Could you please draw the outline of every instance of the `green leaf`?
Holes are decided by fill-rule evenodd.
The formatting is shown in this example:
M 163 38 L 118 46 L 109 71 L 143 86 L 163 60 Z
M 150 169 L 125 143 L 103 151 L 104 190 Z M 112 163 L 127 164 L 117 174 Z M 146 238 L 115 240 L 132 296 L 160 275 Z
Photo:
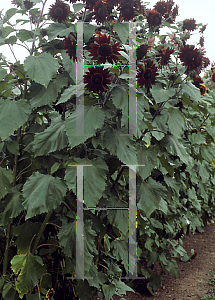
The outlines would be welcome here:
M 175 95 L 176 91 L 174 88 L 163 89 L 161 84 L 160 83 L 156 83 L 158 84 L 152 86 L 151 92 L 157 104 L 158 103 L 165 102 Z
M 12 9 L 8 9 L 5 13 L 5 15 L 3 19 L 3 23 L 7 22 L 17 11 L 17 8 L 10 8 Z
M 2 36 L 5 38 L 11 33 L 14 31 L 13 27 L 9 26 L 5 26 L 4 28 L 3 26 L 2 32 Z
M 117 33 L 122 43 L 125 44 L 128 38 L 129 34 L 129 24 L 127 23 L 115 23 L 113 26 L 113 30 Z
M 118 238 L 111 242 L 111 245 L 112 251 L 114 255 L 118 262 L 122 260 L 122 263 L 124 266 L 127 273 L 129 269 L 128 258 L 129 254 L 128 249 L 129 251 L 128 244 L 128 239 L 126 235 L 126 237 L 120 236 L 122 237 Z M 129 221 L 127 220 L 126 220 L 127 222 Z
M 25 59 L 24 64 L 24 68 L 30 78 L 31 79 L 40 84 L 45 86 L 47 88 L 48 85 L 50 81 L 55 74 L 59 67 L 59 64 L 57 60 L 49 53 L 44 53 L 40 55 L 35 57 L 36 56 L 29 56 Z
M 163 155 L 160 157 L 159 158 L 159 159 L 161 163 L 162 166 L 167 170 L 171 177 L 174 175 L 174 170 L 173 166 L 170 165 L 169 162 L 168 158 Z
M 67 102 L 73 95 L 76 95 L 76 85 L 71 85 L 69 88 L 65 89 L 61 96 L 59 100 L 56 104 L 56 105 L 60 105 L 59 104 Z
M 47 30 L 48 30 L 48 36 L 49 40 L 53 40 L 57 37 L 69 37 L 67 36 L 71 33 L 69 32 L 76 32 L 76 28 L 74 24 L 67 28 L 66 24 L 60 23 L 55 22 L 55 23 L 50 24 Z
M 19 143 L 16 141 L 9 141 L 5 144 L 7 144 L 7 148 L 9 152 L 16 155 L 20 155 L 19 148 Z
M 15 187 L 16 188 L 12 188 L 6 199 L 7 203 L 7 204 L 1 216 L 1 224 L 5 225 L 10 222 L 10 219 L 12 219 L 18 216 L 24 209 L 21 198 L 21 192 Z
M 193 158 L 187 153 L 186 149 L 183 145 L 180 140 L 175 137 L 176 136 L 167 135 L 161 142 L 162 144 L 170 154 L 179 156 L 182 161 L 186 164 L 188 165 L 192 165 L 193 161 Z
M 113 155 L 117 155 L 120 161 L 127 165 L 137 165 L 136 149 L 133 141 L 130 136 L 121 130 L 115 130 L 108 128 L 105 132 L 102 139 L 102 146 L 107 148 L 110 152 Z
M 7 100 L 0 99 L 0 136 L 3 140 L 9 137 L 10 135 L 27 121 L 31 111 L 30 109 L 30 105 L 28 104 L 27 100 L 21 99 L 16 101 L 7 99 Z
M 92 229 L 92 220 L 86 220 L 84 223 L 84 271 L 85 273 L 89 271 L 93 263 L 94 255 L 98 255 L 98 251 L 96 247 L 95 241 L 94 241 L 96 236 L 97 236 L 96 232 Z
M 22 43 L 28 40 L 33 38 L 34 36 L 33 32 L 25 29 L 22 29 L 18 31 L 17 34 L 16 34 L 19 39 Z
M 118 209 L 121 208 L 128 208 L 128 203 L 123 202 L 121 201 L 116 197 L 113 196 L 109 198 L 107 202 L 107 207 L 110 208 L 119 208 L 117 209 L 108 209 L 107 212 L 107 217 L 110 223 L 111 224 L 115 227 L 119 229 L 124 235 L 126 235 L 128 231 L 128 226 L 126 226 L 128 223 L 128 209 Z
M 4 300 L 16 300 L 20 299 L 17 292 L 14 287 L 11 283 L 5 283 L 3 287 L 2 296 Z
M 148 147 L 150 148 L 139 147 L 137 154 L 137 158 L 139 166 L 140 165 L 145 165 L 143 166 L 138 167 L 138 173 L 141 177 L 143 181 L 144 180 L 151 175 L 152 170 L 157 166 L 157 152 L 156 147 L 152 146 Z
M 90 286 L 97 287 L 95 288 L 100 289 L 100 285 L 103 285 L 107 280 L 107 274 L 106 274 L 102 272 L 98 272 L 97 267 L 93 264 L 92 263 L 91 267 L 87 273 L 85 273 L 85 276 L 88 277 L 87 280 Z
M 65 148 L 68 144 L 68 140 L 65 131 L 65 123 L 60 116 L 56 118 L 53 118 L 50 126 L 42 132 L 38 133 L 36 133 L 34 139 L 33 144 L 33 148 L 35 152 L 35 156 L 39 156 L 46 155 L 51 152 L 58 151 Z
M 15 241 L 16 247 L 17 245 L 18 254 L 26 254 L 29 248 L 31 242 L 34 235 L 38 234 L 39 230 L 40 230 L 41 224 L 40 222 L 32 222 L 28 220 L 27 221 L 20 225 L 14 226 L 13 229 L 13 235 L 17 237 Z
M 11 267 L 15 274 L 19 274 L 16 281 L 16 288 L 19 293 L 19 297 L 22 299 L 25 294 L 26 294 L 37 285 L 38 281 L 46 271 L 46 268 L 43 263 L 42 258 L 37 256 L 33 256 L 29 251 L 26 255 L 15 255 L 11 261 Z
M 85 24 L 84 22 L 83 26 L 84 38 L 84 42 L 87 42 L 93 35 L 94 33 L 95 35 L 95 31 L 99 26 L 95 24 L 94 25 L 90 24 Z
M 122 109 L 122 113 L 123 113 L 121 121 L 123 127 L 124 124 L 127 128 L 128 126 L 128 94 L 126 90 L 122 87 L 116 87 L 118 86 L 114 87 L 111 93 L 112 101 L 116 108 L 118 108 Z
M 79 11 L 83 9 L 86 5 L 87 4 L 79 3 L 74 3 L 73 6 L 74 12 L 75 14 Z
M 173 135 L 177 137 L 181 135 L 183 131 L 184 127 L 184 119 L 180 112 L 176 109 L 174 109 L 170 112 L 168 112 L 168 122 L 169 130 L 172 134 Z
M 2 81 L 5 77 L 7 73 L 7 72 L 4 68 L 0 67 L 0 81 Z
M 60 227 L 58 234 L 59 244 L 62 248 L 63 246 L 63 251 L 68 257 L 73 258 L 76 254 L 76 221 L 75 221 L 68 223 L 67 219 L 66 218 L 62 218 L 62 222 L 61 229 Z
M 65 196 L 67 188 L 65 184 L 61 179 L 57 177 L 53 177 L 49 175 L 40 174 L 38 171 L 28 178 L 26 182 L 23 187 L 23 197 L 26 199 L 23 203 L 24 208 L 27 210 L 27 214 L 25 217 L 26 220 L 32 217 L 42 213 L 47 212 L 60 206 L 61 202 L 63 201 L 63 197 Z
M 11 184 L 13 181 L 13 172 L 11 170 L 0 167 L 0 199 L 2 199 L 5 195 L 9 194 L 8 193 L 11 189 Z
M 143 182 L 141 183 L 138 191 L 137 190 L 138 208 L 140 209 L 145 213 L 146 217 L 150 217 L 151 214 L 157 209 L 159 209 L 159 204 L 163 198 L 166 192 L 165 188 L 161 183 L 157 182 L 150 177 L 147 182 Z
M 102 285 L 102 289 L 106 300 L 110 300 L 114 294 L 115 293 L 115 289 L 116 289 L 115 285 L 111 283 L 112 284 L 107 285 L 107 284 Z
M 108 170 L 106 163 L 102 159 L 98 157 L 91 160 L 85 159 L 80 159 L 78 158 L 74 159 L 71 165 L 75 164 L 76 165 L 93 165 L 84 167 L 84 202 L 87 207 L 95 207 L 98 203 L 100 198 L 101 198 L 106 186 L 106 181 Z M 75 194 L 77 194 L 76 183 L 76 177 L 77 167 L 73 166 L 68 166 L 66 170 L 65 178 L 64 178 L 69 189 L 72 189 Z
M 123 282 L 122 283 L 121 279 L 113 279 L 113 283 L 114 283 L 117 289 L 117 292 L 120 294 L 126 294 L 127 291 L 130 291 L 135 293 L 135 291 Z
M 190 98 L 192 100 L 196 102 L 201 102 L 201 95 L 199 89 L 200 88 L 198 88 L 193 84 L 191 82 L 187 81 L 185 84 L 183 81 L 181 85 L 184 91 Z
M 82 143 L 90 137 L 95 134 L 96 130 L 97 129 L 102 127 L 105 119 L 105 114 L 101 108 L 97 105 L 95 106 L 84 106 L 84 110 L 83 115 L 81 110 L 73 112 L 65 121 L 66 131 L 69 141 L 71 149 L 72 148 Z M 84 134 L 86 135 L 76 135 L 76 118 L 82 120 L 83 116 L 84 114 Z M 78 129 L 77 127 L 77 131 L 78 133 Z
M 32 108 L 35 108 L 51 104 L 51 103 L 55 102 L 58 96 L 58 94 L 64 86 L 66 86 L 68 82 L 68 77 L 66 77 L 62 75 L 58 75 L 55 81 L 49 83 L 47 89 L 45 87 L 38 84 L 35 84 L 35 89 L 37 89 L 37 93 L 30 101 Z
M 74 61 L 69 57 L 68 53 L 66 53 L 66 50 L 63 50 L 61 54 L 63 59 L 62 60 L 63 66 L 66 72 L 68 72 L 69 75 L 73 81 L 73 84 L 76 85 L 76 62 L 72 62 Z

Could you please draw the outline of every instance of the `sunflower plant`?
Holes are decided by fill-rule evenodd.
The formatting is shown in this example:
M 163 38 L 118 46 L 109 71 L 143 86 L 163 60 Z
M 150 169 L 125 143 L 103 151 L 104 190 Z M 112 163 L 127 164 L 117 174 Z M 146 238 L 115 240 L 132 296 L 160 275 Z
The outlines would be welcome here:
M 193 18 L 177 21 L 179 7 L 173 0 L 158 1 L 153 7 L 139 0 L 85 0 L 81 2 L 74 0 L 55 0 L 49 5 L 46 0 L 12 0 L 10 9 L 1 13 L 0 32 L 0 45 L 7 45 L 14 57 L 14 62 L 10 62 L 2 53 L 0 57 L 0 238 L 1 267 L 0 290 L 2 299 L 97 299 L 113 299 L 113 295 L 123 296 L 128 292 L 134 293 L 148 289 L 152 295 L 161 284 L 166 271 L 176 279 L 178 259 L 186 261 L 193 257 L 183 249 L 182 238 L 188 232 L 203 231 L 205 226 L 215 219 L 214 185 L 215 181 L 214 155 L 215 121 L 215 67 L 207 57 L 204 47 L 204 33 L 206 25 L 196 23 Z M 22 62 L 16 59 L 17 46 L 25 48 L 29 53 Z M 199 41 L 194 45 L 190 43 L 190 35 L 199 31 Z M 128 252 L 135 246 L 134 258 Z M 131 171 L 131 167 L 136 170 L 135 177 Z

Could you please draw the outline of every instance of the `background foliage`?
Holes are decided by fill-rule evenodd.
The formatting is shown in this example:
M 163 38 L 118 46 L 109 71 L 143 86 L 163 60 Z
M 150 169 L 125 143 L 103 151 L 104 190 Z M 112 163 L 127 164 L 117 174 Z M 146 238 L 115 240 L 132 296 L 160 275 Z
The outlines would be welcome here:
M 93 2 L 77 3 L 56 2 L 64 11 L 65 19 L 53 18 L 53 9 L 44 15 L 45 1 L 37 0 L 25 1 L 12 1 L 16 6 L 1 14 L 0 44 L 7 44 L 12 52 L 14 44 L 20 44 L 30 51 L 22 64 L 19 60 L 12 64 L 1 54 L 0 66 L 0 213 L 0 238 L 1 268 L 0 289 L 2 299 L 89 299 L 97 292 L 100 298 L 111 299 L 114 294 L 123 296 L 128 291 L 135 291 L 141 280 L 124 280 L 119 278 L 128 276 L 128 210 L 95 210 L 94 207 L 106 207 L 129 208 L 129 174 L 127 165 L 146 165 L 137 169 L 137 266 L 138 276 L 146 278 L 140 282 L 153 294 L 161 283 L 165 270 L 176 278 L 177 270 L 176 256 L 185 261 L 195 257 L 195 253 L 187 254 L 181 243 L 181 237 L 188 232 L 203 231 L 203 227 L 214 219 L 215 210 L 214 187 L 214 153 L 215 121 L 213 64 L 201 80 L 202 93 L 194 78 L 209 64 L 205 56 L 203 34 L 205 26 L 194 21 L 174 22 L 178 7 L 171 1 L 159 1 L 167 10 L 163 14 L 145 9 L 146 5 L 133 0 L 134 14 L 130 19 L 126 16 L 126 1 L 117 2 L 105 22 L 98 22 L 98 9 Z M 85 88 L 84 105 L 85 137 L 76 136 L 76 120 L 81 117 L 76 108 L 76 55 L 70 56 L 65 45 L 65 38 L 77 39 L 77 20 L 84 22 L 84 43 L 85 75 L 90 66 L 98 65 L 89 55 L 89 45 L 102 34 L 110 35 L 112 43 L 119 43 L 118 64 L 106 64 L 111 76 L 107 91 L 97 93 Z M 138 63 L 146 71 L 145 59 L 152 61 L 156 70 L 155 83 L 148 81 L 141 86 L 138 80 L 136 88 L 137 114 L 137 135 L 121 135 L 128 133 L 129 58 L 128 20 L 137 21 L 137 49 L 147 50 Z M 84 271 L 86 279 L 67 279 L 76 276 L 76 222 L 77 206 L 76 169 L 70 165 L 89 164 L 93 167 L 84 167 L 84 207 L 92 208 L 84 211 Z M 191 31 L 199 29 L 200 35 L 199 47 L 196 56 L 202 59 L 199 67 L 194 57 L 194 66 L 189 68 L 189 56 L 186 51 L 182 56 L 182 48 L 188 45 Z M 149 13 L 156 15 L 160 21 L 156 23 Z M 165 28 L 167 33 L 161 34 L 161 28 Z M 77 93 L 84 86 L 78 85 Z M 167 49 L 174 50 L 169 56 Z M 41 9 L 35 7 L 38 2 Z

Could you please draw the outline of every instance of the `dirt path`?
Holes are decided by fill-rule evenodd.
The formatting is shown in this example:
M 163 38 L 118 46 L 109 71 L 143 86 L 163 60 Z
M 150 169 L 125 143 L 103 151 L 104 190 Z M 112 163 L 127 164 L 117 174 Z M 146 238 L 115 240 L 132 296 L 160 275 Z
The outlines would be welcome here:
M 177 279 L 172 278 L 170 275 L 166 275 L 163 280 L 163 286 L 159 288 L 154 296 L 149 296 L 142 294 L 136 294 L 129 292 L 123 297 L 127 300 L 148 300 L 159 300 L 196 300 L 208 294 L 210 287 L 209 282 L 213 273 L 215 272 L 215 223 L 205 226 L 204 232 L 192 234 L 183 238 L 183 245 L 189 256 L 191 252 L 191 249 L 195 249 L 197 255 L 195 259 L 186 263 L 178 261 L 178 275 Z M 113 296 L 114 300 L 121 299 L 117 296 Z

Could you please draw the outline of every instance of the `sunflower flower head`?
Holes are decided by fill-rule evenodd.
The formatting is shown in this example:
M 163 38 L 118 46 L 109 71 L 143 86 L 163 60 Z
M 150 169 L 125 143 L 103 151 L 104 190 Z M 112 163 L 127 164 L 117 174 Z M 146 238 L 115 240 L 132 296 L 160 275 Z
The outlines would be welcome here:
M 192 82 L 198 89 L 200 86 L 203 82 L 204 81 L 200 78 L 202 77 L 196 76 L 198 77 L 193 78 L 193 82 Z
M 203 68 L 205 68 L 209 66 L 210 65 L 210 61 L 209 58 L 205 57 L 204 56 L 202 60 L 203 64 Z
M 215 81 L 215 72 L 214 72 L 211 77 L 211 79 L 214 83 Z
M 93 13 L 95 21 L 96 19 L 97 24 L 101 23 L 105 23 L 107 18 L 108 12 L 106 3 L 102 0 L 98 0 L 100 1 L 97 1 L 93 8 Z
M 112 64 L 114 60 L 116 64 L 119 59 L 116 55 L 120 55 L 120 53 L 118 51 L 122 50 L 117 46 L 121 43 L 119 42 L 115 43 L 117 44 L 111 45 L 110 40 L 110 34 L 107 38 L 106 34 L 102 35 L 101 35 L 98 37 L 99 38 L 95 37 L 95 41 L 98 43 L 91 43 L 90 46 L 89 52 L 91 52 L 92 53 L 88 56 L 92 56 L 91 60 L 93 60 L 98 58 L 98 63 L 105 63 L 107 59 L 107 61 Z
M 162 15 L 158 12 L 155 10 L 149 10 L 147 14 L 147 21 L 150 28 L 152 29 L 156 27 L 161 25 L 162 19 Z
M 135 8 L 132 3 L 126 2 L 122 2 L 118 8 L 117 10 L 121 11 L 120 12 L 120 20 L 128 21 L 133 19 L 135 16 Z
M 201 96 L 205 95 L 207 90 L 206 86 L 202 84 L 202 86 L 201 84 L 199 88 L 200 90 Z
M 194 19 L 185 19 L 183 22 L 183 30 L 194 31 L 196 28 L 196 20 Z
M 46 296 L 47 299 L 48 297 L 48 300 L 51 300 L 55 293 L 54 294 L 54 289 L 52 288 L 48 290 Z
M 72 58 L 74 63 L 76 59 L 76 41 L 73 37 L 73 41 L 72 42 L 70 37 L 69 35 L 67 39 L 65 36 L 64 43 L 64 49 L 67 49 L 66 53 L 68 53 L 71 60 Z
M 139 69 L 137 73 L 137 84 L 141 87 L 143 87 L 145 85 L 146 90 L 147 88 L 147 93 L 149 93 L 149 91 L 153 84 L 154 85 L 155 85 L 155 81 L 157 74 L 158 76 L 157 69 L 157 68 L 153 62 L 149 59 L 148 58 L 145 62 L 145 64 L 144 68 L 141 66 L 139 66 Z
M 56 1 L 54 5 L 53 3 L 50 7 L 49 12 L 49 16 L 56 22 L 61 23 L 66 20 L 70 12 L 69 6 L 65 3 L 63 1 L 57 0 Z
M 103 92 L 106 90 L 104 88 L 108 89 L 110 88 L 106 85 L 111 83 L 111 78 L 110 80 L 111 75 L 108 69 L 102 69 L 105 67 L 101 66 L 103 67 L 95 66 L 97 67 L 91 67 L 89 68 L 87 73 L 84 76 L 84 83 L 88 84 L 86 86 L 86 88 L 90 91 L 92 91 L 96 93 Z
M 202 65 L 202 54 L 200 50 L 196 48 L 195 49 L 193 45 L 186 45 L 185 47 L 181 47 L 179 54 L 180 60 L 182 61 L 183 65 L 187 67 L 187 71 L 197 70 L 201 69 Z
M 173 48 L 168 47 L 168 48 L 162 51 L 161 50 L 159 54 L 160 56 L 160 65 L 162 66 L 166 66 L 169 62 L 171 54 L 175 51 Z
M 146 55 L 149 48 L 150 47 L 146 44 L 143 44 L 137 48 L 136 52 L 136 56 L 137 60 L 139 60 L 143 59 Z
M 155 10 L 161 14 L 163 16 L 168 13 L 169 6 L 167 2 L 165 1 L 159 0 L 161 1 L 156 2 L 156 4 L 154 6 L 154 10 Z

